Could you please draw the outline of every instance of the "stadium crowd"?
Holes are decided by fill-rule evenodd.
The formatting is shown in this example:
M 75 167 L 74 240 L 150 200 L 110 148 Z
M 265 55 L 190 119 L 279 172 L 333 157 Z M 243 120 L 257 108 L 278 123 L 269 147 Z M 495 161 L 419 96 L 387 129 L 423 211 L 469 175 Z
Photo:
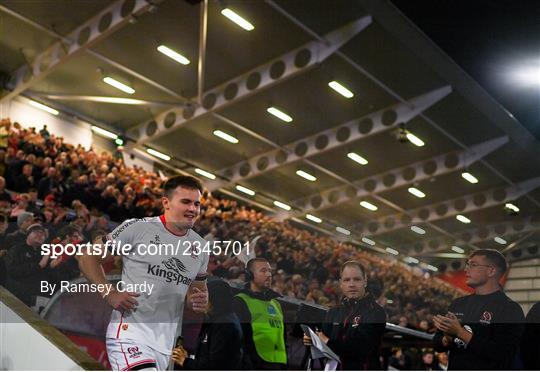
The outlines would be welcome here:
M 125 165 L 121 148 L 112 154 L 65 143 L 64 139 L 48 132 L 46 127 L 39 131 L 34 128 L 24 129 L 18 124 L 5 119 L 0 122 L 0 274 L 0 282 L 29 305 L 33 305 L 34 296 L 38 294 L 38 282 L 47 276 L 50 281 L 68 280 L 79 276 L 77 263 L 73 257 L 64 256 L 54 259 L 44 256 L 38 260 L 39 264 L 27 265 L 31 257 L 43 242 L 70 243 L 92 241 L 94 237 L 109 231 L 120 221 L 161 214 L 160 189 L 162 181 L 157 173 L 146 171 L 138 166 L 130 167 Z M 461 293 L 444 282 L 413 273 L 407 266 L 396 261 L 387 260 L 353 246 L 297 228 L 286 222 L 280 222 L 261 212 L 227 199 L 205 195 L 200 218 L 195 229 L 209 240 L 237 240 L 243 242 L 257 240 L 255 245 L 257 254 L 266 258 L 275 265 L 273 289 L 282 295 L 326 306 L 334 306 L 340 299 L 336 277 L 341 263 L 351 259 L 357 259 L 369 267 L 369 288 L 387 312 L 389 322 L 429 332 L 433 332 L 432 316 L 447 309 L 448 303 Z M 238 258 L 224 255 L 210 257 L 209 271 L 214 275 L 225 278 L 231 283 L 241 283 L 245 280 L 244 267 Z M 111 259 L 106 265 L 106 271 L 118 270 L 118 262 Z

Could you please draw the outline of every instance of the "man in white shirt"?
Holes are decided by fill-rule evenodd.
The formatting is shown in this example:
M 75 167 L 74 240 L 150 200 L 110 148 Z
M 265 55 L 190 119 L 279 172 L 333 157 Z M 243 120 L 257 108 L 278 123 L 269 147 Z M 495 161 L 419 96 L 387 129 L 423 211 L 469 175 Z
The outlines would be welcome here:
M 112 368 L 116 370 L 167 370 L 176 335 L 181 327 L 182 317 L 185 297 L 189 306 L 196 312 L 202 313 L 206 311 L 208 300 L 206 284 L 206 272 L 209 258 L 202 248 L 206 243 L 192 228 L 199 215 L 202 183 L 192 176 L 174 176 L 164 183 L 162 201 L 164 212 L 163 216 L 127 220 L 105 237 L 100 237 L 100 242 L 117 253 L 122 250 L 122 288 L 111 287 L 100 265 L 103 256 L 85 254 L 79 260 L 80 270 L 91 283 L 106 285 L 112 291 L 100 290 L 101 296 L 114 308 L 106 335 L 108 357 Z M 132 288 L 141 288 L 140 293 Z

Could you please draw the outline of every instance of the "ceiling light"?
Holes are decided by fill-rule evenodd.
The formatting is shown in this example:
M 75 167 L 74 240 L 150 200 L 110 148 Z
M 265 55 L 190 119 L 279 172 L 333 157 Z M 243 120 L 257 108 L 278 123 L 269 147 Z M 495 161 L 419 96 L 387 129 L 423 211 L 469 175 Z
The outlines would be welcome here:
M 377 243 L 376 242 L 366 237 L 362 237 L 361 240 L 365 243 L 373 246 Z
M 236 24 L 242 28 L 247 31 L 252 31 L 255 27 L 249 22 L 239 15 L 230 9 L 226 8 L 221 11 L 222 16 L 223 15 Z
M 164 161 L 168 161 L 172 158 L 170 156 L 163 153 L 162 153 L 148 147 L 146 151 L 150 154 L 161 159 L 166 160 Z
M 133 94 L 135 91 L 134 89 L 110 77 L 106 77 L 102 80 L 106 83 L 124 92 L 129 94 Z
M 288 205 L 279 201 L 274 201 L 273 204 L 278 207 L 285 210 L 290 211 L 291 209 L 292 208 Z
M 419 260 L 413 257 L 409 257 L 411 256 L 405 258 L 405 260 L 406 262 L 411 263 L 418 264 L 419 262 Z
M 516 213 L 517 213 L 521 210 L 518 207 L 511 203 L 506 203 L 505 206 L 505 208 Z
M 457 246 L 452 246 L 451 250 L 452 248 L 452 252 L 453 251 L 457 253 L 461 253 L 461 254 L 465 252 L 464 249 L 461 248 Z
M 350 231 L 342 227 L 338 226 L 336 227 L 336 231 L 337 231 L 345 235 L 350 235 L 351 233 Z
M 254 196 L 256 192 L 250 189 L 240 185 L 236 185 L 236 189 L 241 192 L 242 192 L 251 196 Z
M 48 112 L 54 115 L 58 115 L 59 113 L 59 111 L 35 101 L 31 100 L 29 100 L 29 104 L 44 111 Z
M 267 107 L 267 112 L 288 123 L 293 121 L 292 117 L 283 112 L 278 109 L 274 107 L 269 107 L 268 109 Z
M 114 140 L 118 138 L 118 135 L 114 133 L 99 127 L 95 126 L 91 126 L 91 130 L 96 133 L 100 135 Z
M 410 193 L 419 198 L 424 198 L 426 196 L 425 193 L 418 189 L 414 187 L 409 187 L 411 188 L 408 188 L 409 193 Z
M 347 154 L 348 157 L 354 161 L 362 165 L 367 165 L 368 163 L 368 161 L 364 158 L 356 153 L 352 152 L 351 152 Z
M 306 218 L 312 221 L 317 223 L 321 223 L 322 221 L 323 220 L 319 218 L 310 214 L 306 214 Z
M 389 253 L 394 255 L 398 255 L 399 253 L 398 251 L 392 248 L 388 247 L 387 246 L 386 251 Z
M 158 51 L 172 59 L 179 63 L 183 65 L 188 65 L 191 61 L 179 53 L 171 49 L 164 45 L 161 45 L 157 47 Z
M 213 133 L 214 135 L 223 139 L 228 142 L 235 144 L 239 142 L 240 141 L 236 138 L 220 130 L 215 130 Z
M 343 96 L 347 98 L 352 98 L 354 95 L 351 91 L 336 81 L 332 81 L 327 84 L 331 87 L 331 88 Z
M 195 168 L 195 172 L 198 174 L 210 179 L 214 180 L 216 177 L 215 175 L 209 172 L 199 168 Z
M 296 173 L 297 175 L 306 179 L 313 182 L 314 181 L 318 180 L 317 179 L 316 177 L 302 170 L 297 170 Z
M 362 201 L 358 204 L 363 207 L 367 209 L 373 211 L 375 211 L 379 208 L 373 204 L 370 203 L 366 201 Z
M 459 221 L 466 224 L 470 223 L 471 221 L 470 219 L 462 215 L 458 215 L 457 214 L 456 219 Z
M 495 237 L 494 240 L 496 242 L 502 245 L 508 244 L 507 243 L 507 241 L 500 237 Z
M 432 265 L 428 264 L 426 267 L 430 270 L 436 272 L 438 271 L 438 268 Z
M 407 138 L 410 142 L 419 147 L 421 147 L 425 145 L 424 141 L 423 141 L 415 135 L 409 132 L 406 135 Z
M 473 184 L 475 184 L 479 182 L 477 178 L 470 173 L 468 172 L 463 172 L 462 175 L 463 178 L 469 182 Z
M 427 232 L 425 230 L 417 226 L 414 225 L 410 227 L 411 230 L 416 233 L 422 235 L 423 235 Z

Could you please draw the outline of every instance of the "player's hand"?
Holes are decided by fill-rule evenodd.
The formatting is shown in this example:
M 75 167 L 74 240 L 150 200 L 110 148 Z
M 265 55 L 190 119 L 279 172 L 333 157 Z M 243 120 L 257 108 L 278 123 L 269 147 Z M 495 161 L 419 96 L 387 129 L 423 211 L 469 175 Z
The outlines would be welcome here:
M 449 313 L 445 316 L 437 315 L 433 318 L 434 324 L 436 327 L 447 335 L 452 336 L 457 336 L 462 329 L 462 327 L 457 317 L 453 313 Z
M 188 357 L 187 352 L 183 347 L 176 347 L 178 348 L 174 348 L 172 354 L 171 358 L 174 362 L 180 366 L 183 366 L 184 363 L 187 357 Z
M 194 312 L 199 313 L 206 313 L 208 306 L 208 292 L 203 291 L 196 287 L 193 287 L 192 291 L 188 295 L 188 303 Z
M 135 292 L 120 292 L 113 289 L 106 298 L 107 303 L 112 306 L 115 310 L 122 311 L 130 311 L 134 309 L 138 304 L 136 297 L 140 296 L 140 294 Z
M 306 346 L 310 346 L 312 345 L 312 341 L 310 336 L 304 335 L 303 338 L 303 344 Z

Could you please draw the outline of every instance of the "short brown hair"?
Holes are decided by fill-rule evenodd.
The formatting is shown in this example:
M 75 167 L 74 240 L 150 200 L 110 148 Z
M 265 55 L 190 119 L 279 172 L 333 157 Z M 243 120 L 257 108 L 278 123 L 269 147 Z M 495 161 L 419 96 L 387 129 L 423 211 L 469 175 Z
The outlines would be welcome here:
M 340 279 L 341 277 L 343 272 L 346 267 L 352 266 L 356 267 L 360 270 L 364 277 L 366 277 L 366 271 L 364 267 L 359 261 L 353 260 L 349 260 L 342 264 L 340 268 Z
M 494 249 L 478 249 L 470 254 L 469 257 L 470 258 L 477 256 L 484 256 L 492 264 L 497 268 L 499 273 L 501 276 L 505 274 L 508 268 L 508 264 L 503 254 L 498 251 Z
M 163 190 L 164 196 L 170 198 L 174 192 L 178 187 L 183 187 L 189 189 L 199 190 L 202 195 L 203 191 L 203 186 L 201 181 L 197 178 L 192 176 L 186 175 L 180 175 L 169 178 L 163 185 Z

